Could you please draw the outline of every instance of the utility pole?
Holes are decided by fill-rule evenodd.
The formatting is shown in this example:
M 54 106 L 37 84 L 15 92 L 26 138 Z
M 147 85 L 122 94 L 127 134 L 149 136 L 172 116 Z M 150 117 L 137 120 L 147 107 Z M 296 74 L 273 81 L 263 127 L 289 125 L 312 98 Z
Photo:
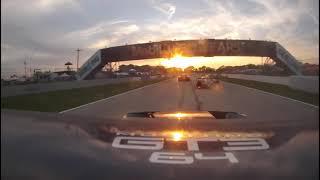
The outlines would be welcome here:
M 30 60 L 29 67 L 29 74 L 31 78 L 32 76 L 32 66 L 31 68 L 32 57 L 30 55 L 30 59 L 29 62 Z
M 79 54 L 81 50 L 79 48 L 75 51 L 77 51 L 77 64 L 76 62 L 77 68 L 77 72 L 79 69 Z
M 27 76 L 27 70 L 26 66 L 27 64 L 25 59 L 24 64 L 25 76 L 26 78 Z

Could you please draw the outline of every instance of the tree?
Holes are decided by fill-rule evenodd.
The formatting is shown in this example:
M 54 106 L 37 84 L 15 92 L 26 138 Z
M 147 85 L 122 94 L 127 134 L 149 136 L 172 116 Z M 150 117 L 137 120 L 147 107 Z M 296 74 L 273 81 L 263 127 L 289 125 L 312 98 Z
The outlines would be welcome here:
M 182 69 L 181 68 L 171 67 L 169 68 L 167 68 L 167 72 L 172 74 L 181 73 L 182 71 Z
M 153 70 L 152 70 L 154 74 L 166 74 L 167 72 L 166 68 L 163 66 L 157 66 L 153 67 Z
M 143 65 L 137 68 L 138 69 L 140 70 L 138 71 L 145 72 L 150 72 L 152 68 L 150 65 Z
M 205 71 L 207 67 L 205 66 L 201 66 L 203 67 L 199 67 L 198 70 L 201 72 L 205 72 Z
M 247 67 L 249 69 L 256 69 L 256 65 L 252 64 L 248 64 Z
M 186 68 L 183 70 L 186 72 L 194 72 L 195 71 L 195 67 L 194 66 L 190 66 Z
M 198 68 L 198 71 L 202 72 L 209 73 L 215 72 L 215 69 L 210 67 L 205 66 L 201 66 L 203 67 Z
M 120 65 L 119 67 L 119 71 L 122 72 L 129 72 L 130 69 L 136 69 L 135 65 L 131 64 L 127 65 Z

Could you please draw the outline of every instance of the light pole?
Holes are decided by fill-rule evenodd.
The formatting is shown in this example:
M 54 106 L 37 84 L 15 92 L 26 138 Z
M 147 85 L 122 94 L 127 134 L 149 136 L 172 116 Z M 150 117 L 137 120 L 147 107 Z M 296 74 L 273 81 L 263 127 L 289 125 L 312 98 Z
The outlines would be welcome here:
M 25 75 L 25 79 L 27 76 L 27 70 L 26 66 L 27 64 L 25 59 L 24 64 Z
M 77 51 L 77 64 L 76 62 L 77 68 L 77 72 L 79 69 L 79 54 L 81 50 L 79 48 L 75 51 Z

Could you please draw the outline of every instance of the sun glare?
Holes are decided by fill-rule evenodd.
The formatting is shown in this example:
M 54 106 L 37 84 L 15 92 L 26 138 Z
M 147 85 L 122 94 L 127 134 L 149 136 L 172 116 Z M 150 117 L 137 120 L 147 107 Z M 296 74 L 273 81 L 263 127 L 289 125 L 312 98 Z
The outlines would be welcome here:
M 187 115 L 179 112 L 175 114 L 175 117 L 180 119 L 181 118 L 186 116 Z
M 181 56 L 183 55 L 177 54 L 173 57 L 173 58 L 165 60 L 161 62 L 161 65 L 168 67 L 175 67 L 184 69 L 190 66 L 194 66 L 194 63 L 190 58 L 186 57 Z
M 183 136 L 184 138 L 183 132 L 177 131 L 176 131 L 172 132 L 171 136 L 172 134 L 172 138 L 174 141 L 178 141 L 182 140 Z
M 262 61 L 260 57 L 208 57 L 185 57 L 180 54 L 176 54 L 173 58 L 168 59 L 164 59 L 160 61 L 160 64 L 166 67 L 173 67 L 180 68 L 184 69 L 190 66 L 199 67 L 203 66 L 207 66 L 211 67 L 218 68 L 223 65 L 227 66 L 230 65 L 234 66 L 235 65 L 240 66 L 238 65 L 251 64 L 256 64 Z

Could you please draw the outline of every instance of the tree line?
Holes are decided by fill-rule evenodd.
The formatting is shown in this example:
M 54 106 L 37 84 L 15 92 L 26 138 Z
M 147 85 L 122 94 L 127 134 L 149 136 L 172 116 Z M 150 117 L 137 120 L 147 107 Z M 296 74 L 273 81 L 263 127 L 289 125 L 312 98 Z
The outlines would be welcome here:
M 254 70 L 257 74 L 268 75 L 289 75 L 288 69 L 278 66 L 275 64 L 251 64 L 236 66 L 221 66 L 216 69 L 211 67 L 205 66 L 198 67 L 190 66 L 184 69 L 175 67 L 154 66 L 148 65 L 140 65 L 142 66 L 130 64 L 128 65 L 120 65 L 118 69 L 119 72 L 128 72 L 132 69 L 138 72 L 148 72 L 154 74 L 178 73 L 186 72 L 187 73 L 197 72 L 204 73 L 246 73 L 250 70 Z M 310 75 L 319 75 L 319 65 L 304 63 L 306 64 L 302 64 L 302 68 L 303 74 Z

